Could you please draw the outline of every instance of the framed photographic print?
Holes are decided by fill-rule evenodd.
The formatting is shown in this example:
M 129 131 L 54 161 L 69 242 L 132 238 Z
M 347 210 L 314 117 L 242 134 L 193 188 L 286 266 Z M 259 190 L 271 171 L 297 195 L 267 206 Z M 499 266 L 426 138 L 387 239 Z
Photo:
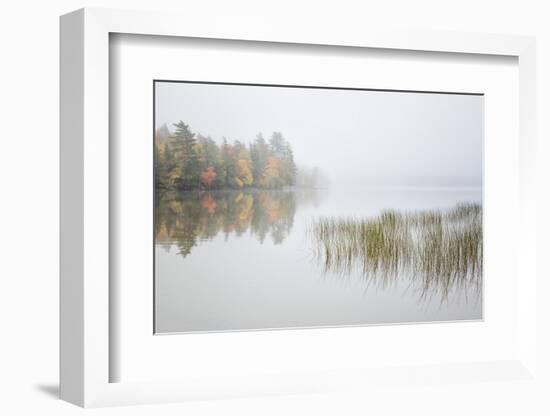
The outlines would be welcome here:
M 170 81 L 154 81 L 155 119 L 155 333 L 164 333 L 352 325 L 482 319 L 482 212 L 483 94 L 444 93 Z
M 366 385 L 375 390 L 382 383 L 405 383 L 439 380 L 525 380 L 534 370 L 535 328 L 532 208 L 534 115 L 534 41 L 530 38 L 507 36 L 366 32 L 360 36 L 280 30 L 270 25 L 236 34 L 223 24 L 209 31 L 196 22 L 182 28 L 177 15 L 86 9 L 61 17 L 61 397 L 80 406 L 149 403 L 213 397 L 242 397 L 267 394 L 331 391 Z

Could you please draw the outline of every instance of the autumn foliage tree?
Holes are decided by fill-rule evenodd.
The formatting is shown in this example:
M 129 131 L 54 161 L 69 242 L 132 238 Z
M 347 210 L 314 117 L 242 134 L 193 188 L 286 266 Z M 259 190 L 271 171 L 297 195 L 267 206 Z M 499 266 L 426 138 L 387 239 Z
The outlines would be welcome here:
M 212 188 L 212 185 L 217 175 L 213 167 L 209 166 L 206 170 L 201 173 L 201 184 L 205 186 L 205 187 L 209 189 Z
M 174 132 L 170 133 L 165 125 L 160 128 L 155 136 L 155 163 L 156 185 L 158 189 L 191 190 L 238 189 L 250 188 L 273 189 L 294 185 L 296 181 L 296 167 L 291 147 L 280 132 L 274 132 L 268 142 L 260 133 L 250 145 L 237 140 L 230 143 L 225 137 L 219 146 L 212 138 L 193 133 L 188 125 L 181 121 L 174 125 Z

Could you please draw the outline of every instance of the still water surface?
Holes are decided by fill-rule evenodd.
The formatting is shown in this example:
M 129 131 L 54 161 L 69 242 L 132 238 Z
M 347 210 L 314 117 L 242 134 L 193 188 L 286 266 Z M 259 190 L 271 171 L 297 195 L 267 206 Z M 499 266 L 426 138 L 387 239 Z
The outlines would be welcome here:
M 155 273 L 155 325 L 157 333 L 377 324 L 434 321 L 482 319 L 481 240 L 460 242 L 458 250 L 464 252 L 464 245 L 472 246 L 480 265 L 471 268 L 472 257 L 448 255 L 448 245 L 443 254 L 451 259 L 442 267 L 434 256 L 435 270 L 443 270 L 451 277 L 421 276 L 419 260 L 402 261 L 403 250 L 389 251 L 392 263 L 401 265 L 390 273 L 381 268 L 372 274 L 372 263 L 366 264 L 351 253 L 343 252 L 348 260 L 345 268 L 334 266 L 334 255 L 311 234 L 320 220 L 372 221 L 378 227 L 377 218 L 386 218 L 383 213 L 390 211 L 399 214 L 437 213 L 438 217 L 460 206 L 481 206 L 481 189 L 330 189 L 317 190 L 184 192 L 162 195 L 156 208 Z M 462 222 L 445 230 L 451 237 L 450 243 L 464 228 Z M 412 229 L 410 235 L 414 245 L 420 234 Z M 474 217 L 475 224 L 481 231 L 481 214 Z

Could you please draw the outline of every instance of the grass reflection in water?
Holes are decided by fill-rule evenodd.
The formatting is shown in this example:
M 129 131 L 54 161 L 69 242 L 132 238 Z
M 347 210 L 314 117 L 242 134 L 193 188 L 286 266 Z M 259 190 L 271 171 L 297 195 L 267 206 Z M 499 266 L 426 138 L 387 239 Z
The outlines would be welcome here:
M 407 276 L 411 279 L 409 284 L 419 291 L 422 299 L 438 294 L 445 300 L 450 293 L 473 288 L 478 295 L 481 291 L 482 273 L 482 207 L 477 204 L 463 203 L 444 211 L 437 210 L 401 213 L 394 211 L 386 211 L 374 218 L 321 218 L 313 221 L 308 228 L 308 233 L 313 242 L 315 258 L 324 266 L 325 271 L 345 276 L 358 269 L 369 284 L 386 287 L 396 282 L 400 277 Z

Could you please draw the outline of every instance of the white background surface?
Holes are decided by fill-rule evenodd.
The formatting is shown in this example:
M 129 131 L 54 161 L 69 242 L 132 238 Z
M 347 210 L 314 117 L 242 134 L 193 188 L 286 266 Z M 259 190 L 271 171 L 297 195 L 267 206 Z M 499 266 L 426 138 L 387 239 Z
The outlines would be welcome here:
M 432 29 L 538 35 L 539 147 L 540 159 L 547 156 L 549 127 L 550 101 L 550 30 L 544 1 L 427 1 L 386 1 L 382 5 L 364 1 L 312 2 L 281 1 L 273 2 L 233 1 L 229 2 L 125 1 L 54 1 L 49 2 L 23 1 L 4 4 L 0 18 L 2 62 L 0 66 L 2 85 L 1 93 L 2 149 L 0 153 L 0 176 L 2 183 L 1 220 L 2 286 L 0 302 L 2 321 L 2 339 L 0 343 L 0 411 L 4 414 L 74 414 L 83 410 L 53 399 L 57 393 L 58 341 L 58 87 L 58 15 L 80 7 L 89 6 L 177 10 L 187 12 L 189 19 L 202 18 L 207 25 L 209 13 L 224 14 L 237 20 L 245 14 L 280 21 L 282 30 L 287 24 L 307 29 L 308 25 L 326 26 L 336 30 L 340 26 L 387 25 L 401 27 L 414 26 Z M 346 391 L 319 395 L 199 402 L 184 404 L 91 410 L 101 414 L 240 414 L 443 414 L 454 415 L 501 414 L 549 414 L 550 408 L 547 397 L 550 386 L 525 382 L 520 384 L 495 383 L 475 384 L 443 384 L 429 390 L 425 387 L 383 387 L 374 394 L 364 391 Z M 550 293 L 550 285 L 544 282 L 539 287 L 539 307 L 548 324 L 548 302 L 543 302 L 545 293 Z M 549 330 L 539 325 L 540 348 L 549 349 Z M 548 230 L 548 220 L 540 217 L 539 238 L 542 244 Z M 540 351 L 540 368 L 548 373 L 548 358 Z M 539 162 L 539 178 L 548 175 L 549 165 Z M 540 213 L 549 212 L 548 197 L 541 198 Z M 548 265 L 541 262 L 539 273 L 550 276 Z M 539 188 L 548 194 L 548 182 L 540 182 Z M 539 246 L 541 253 L 548 252 L 548 246 Z

